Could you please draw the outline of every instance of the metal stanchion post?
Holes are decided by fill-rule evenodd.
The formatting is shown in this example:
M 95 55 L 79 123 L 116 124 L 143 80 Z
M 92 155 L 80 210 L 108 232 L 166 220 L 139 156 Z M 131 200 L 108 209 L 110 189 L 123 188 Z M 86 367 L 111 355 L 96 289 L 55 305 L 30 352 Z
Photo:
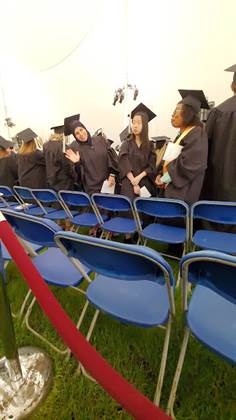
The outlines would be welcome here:
M 2 257 L 1 244 L 0 247 L 0 337 L 2 344 L 4 357 L 0 359 L 0 419 L 20 419 L 31 413 L 39 404 L 49 391 L 52 381 L 52 366 L 51 361 L 46 353 L 38 348 L 30 347 L 23 347 L 18 350 L 16 343 L 13 324 L 9 302 L 7 296 L 4 266 Z

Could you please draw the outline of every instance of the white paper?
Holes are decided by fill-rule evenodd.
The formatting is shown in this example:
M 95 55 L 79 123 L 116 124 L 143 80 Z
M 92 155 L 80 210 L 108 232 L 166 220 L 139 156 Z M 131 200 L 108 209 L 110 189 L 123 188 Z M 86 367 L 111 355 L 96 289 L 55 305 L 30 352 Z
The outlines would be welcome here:
M 26 203 L 22 203 L 24 204 L 15 207 L 16 210 L 24 210 L 22 209 L 28 208 L 34 204 Z
M 181 152 L 183 146 L 177 145 L 175 143 L 169 142 L 165 151 L 163 158 L 164 161 L 169 161 L 169 162 L 177 158 Z
M 103 183 L 101 191 L 101 193 L 114 194 L 115 187 L 115 183 L 113 186 L 109 186 L 108 180 L 105 180 Z
M 148 189 L 144 186 L 140 188 L 140 197 L 148 198 L 152 196 L 151 195 Z

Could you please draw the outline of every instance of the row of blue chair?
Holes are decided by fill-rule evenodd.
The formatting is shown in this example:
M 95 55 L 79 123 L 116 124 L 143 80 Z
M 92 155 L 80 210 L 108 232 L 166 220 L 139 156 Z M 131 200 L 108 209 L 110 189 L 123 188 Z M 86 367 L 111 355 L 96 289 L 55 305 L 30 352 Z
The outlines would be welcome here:
M 89 302 L 96 310 L 86 338 L 90 339 L 100 311 L 119 321 L 145 328 L 156 327 L 165 327 L 166 331 L 157 385 L 154 400 L 155 404 L 159 404 L 167 359 L 171 328 L 175 313 L 175 304 L 174 297 L 175 281 L 171 267 L 156 251 L 144 246 L 130 245 L 77 234 L 73 232 L 64 232 L 52 221 L 17 212 L 7 208 L 3 212 L 6 218 L 20 237 L 41 246 L 48 247 L 45 252 L 32 258 L 33 262 L 47 283 L 65 287 L 71 286 L 76 287 L 84 281 L 88 284 L 86 291 L 82 290 L 86 300 L 77 325 L 79 329 L 84 318 Z M 217 354 L 231 363 L 236 365 L 236 332 L 235 328 L 236 308 L 236 257 L 212 251 L 200 251 L 189 254 L 182 258 L 180 265 L 182 279 L 183 305 L 186 316 L 186 324 L 183 342 L 168 404 L 167 412 L 173 414 L 173 409 L 177 387 L 183 364 L 190 333 L 204 345 Z M 31 331 L 57 350 L 55 346 L 46 340 L 28 325 L 33 303 L 32 301 L 26 312 L 26 324 Z M 196 285 L 188 303 L 188 283 Z M 97 274 L 92 282 L 89 276 L 91 271 Z M 86 373 L 81 365 L 82 372 Z
M 143 239 L 144 245 L 149 240 L 167 244 L 183 244 L 183 256 L 186 251 L 197 247 L 201 249 L 210 249 L 231 254 L 236 254 L 236 234 L 209 229 L 197 228 L 195 222 L 199 221 L 210 222 L 220 225 L 236 225 L 236 203 L 224 202 L 199 201 L 189 208 L 187 204 L 179 200 L 152 198 L 136 198 L 133 203 L 125 196 L 104 194 L 93 194 L 91 198 L 84 192 L 64 191 L 57 192 L 50 190 L 32 190 L 28 188 L 16 186 L 12 191 L 8 187 L 0 186 L 0 192 L 9 198 L 15 197 L 23 203 L 23 211 L 27 214 L 46 217 L 51 220 L 59 220 L 68 218 L 78 231 L 80 227 L 93 227 L 97 225 L 101 226 L 103 234 L 108 239 L 111 233 L 120 234 L 133 234 L 138 231 L 139 241 Z M 171 224 L 173 219 L 182 220 L 182 226 Z M 144 224 L 143 215 L 153 218 L 150 222 Z M 30 207 L 24 206 L 26 199 L 34 202 Z M 52 208 L 55 203 L 59 209 Z M 10 208 L 18 208 L 11 204 Z

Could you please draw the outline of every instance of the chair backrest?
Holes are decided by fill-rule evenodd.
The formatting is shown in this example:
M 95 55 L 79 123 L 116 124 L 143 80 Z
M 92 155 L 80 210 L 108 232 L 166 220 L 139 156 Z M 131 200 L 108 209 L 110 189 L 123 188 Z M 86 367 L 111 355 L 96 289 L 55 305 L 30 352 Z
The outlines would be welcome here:
M 1 185 L 0 188 L 0 193 L 1 193 L 3 198 L 7 199 L 8 198 L 13 198 L 17 202 L 21 204 L 22 204 L 22 201 L 15 195 L 13 190 L 9 187 Z
M 127 211 L 131 211 L 132 209 L 132 204 L 128 197 L 122 195 L 112 194 L 107 194 L 97 193 L 92 195 L 92 199 L 96 207 L 107 210 L 114 211 L 120 211 L 118 212 Z
M 181 273 L 184 284 L 184 307 L 187 308 L 187 296 L 188 290 L 187 283 L 189 282 L 193 284 L 199 284 L 209 288 L 236 304 L 236 257 L 219 252 L 210 250 L 208 251 L 199 251 L 188 254 L 181 259 L 180 266 Z
M 134 200 L 134 206 L 137 219 L 139 223 L 140 229 L 141 227 L 140 213 L 146 214 L 152 216 L 162 218 L 169 218 L 167 219 L 176 218 L 181 218 L 186 220 L 186 229 L 188 232 L 189 222 L 189 209 L 188 205 L 184 202 L 180 200 L 171 199 L 151 198 L 143 198 L 139 197 Z
M 196 218 L 204 220 L 210 221 L 221 224 L 236 224 L 236 202 L 232 202 L 210 201 L 198 201 L 192 205 L 191 210 L 191 219 L 196 219 Z
M 18 186 L 14 186 L 13 189 L 16 194 L 20 199 L 24 201 L 25 200 L 34 200 L 34 198 L 33 196 L 30 188 Z
M 59 199 L 57 194 L 55 191 L 48 189 L 32 189 L 32 193 L 36 200 L 37 200 L 43 203 L 55 203 L 59 201 Z
M 13 228 L 16 234 L 23 239 L 45 247 L 55 247 L 54 236 L 55 233 L 61 230 L 61 229 L 57 224 L 52 221 L 43 218 L 39 218 L 23 213 L 16 212 L 12 210 L 8 209 L 4 209 L 2 212 L 9 223 Z
M 170 286 L 174 286 L 174 278 L 172 270 L 168 263 L 155 251 L 147 247 L 134 245 L 129 245 L 73 233 L 71 232 L 60 232 L 55 235 L 55 240 L 58 246 L 71 258 L 77 259 L 83 264 L 95 272 L 103 275 L 121 280 L 129 281 L 136 280 L 146 280 L 160 283 L 168 287 L 170 306 L 174 312 L 173 291 Z
M 70 206 L 80 207 L 81 209 L 85 208 L 89 208 L 98 218 L 98 223 L 100 223 L 99 217 L 98 214 L 90 197 L 87 193 L 78 191 L 72 191 L 60 190 L 58 193 L 59 198 L 63 205 L 63 206 L 71 217 L 72 217 L 72 215 L 70 211 Z

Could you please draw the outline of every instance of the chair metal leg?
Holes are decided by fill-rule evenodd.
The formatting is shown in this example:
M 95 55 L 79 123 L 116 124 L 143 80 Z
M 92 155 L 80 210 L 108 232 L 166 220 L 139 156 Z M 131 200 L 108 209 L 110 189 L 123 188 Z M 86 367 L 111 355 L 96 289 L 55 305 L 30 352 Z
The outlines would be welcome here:
M 91 323 L 86 337 L 87 341 L 90 341 L 91 336 L 93 332 L 97 319 L 100 312 L 101 311 L 97 310 L 95 312 Z M 76 372 L 79 373 L 81 372 L 82 374 L 92 381 L 96 383 L 98 382 L 93 378 L 93 377 L 89 375 L 81 363 L 80 362 Z
M 29 331 L 40 339 L 48 345 L 55 351 L 58 353 L 63 354 L 63 355 L 68 353 L 68 349 L 62 350 L 58 348 L 51 343 L 35 330 L 30 326 L 29 321 L 30 316 L 34 305 L 36 301 L 36 300 L 35 296 L 32 301 L 27 310 L 24 320 L 26 324 L 26 326 Z
M 186 327 L 184 336 L 181 349 L 177 366 L 175 374 L 172 385 L 167 407 L 167 414 L 171 415 L 174 419 L 174 411 L 173 409 L 176 396 L 176 393 L 181 373 L 185 357 L 188 342 L 190 334 L 190 328 Z
M 169 317 L 166 329 L 165 339 L 163 347 L 162 356 L 159 372 L 158 380 L 154 398 L 154 404 L 158 406 L 160 401 L 161 396 L 161 392 L 163 383 L 166 365 L 168 352 L 170 336 L 171 329 L 172 317 L 170 314 Z
M 35 330 L 32 327 L 29 322 L 29 319 L 34 305 L 36 301 L 36 298 L 34 297 L 31 302 L 28 308 L 24 319 L 22 323 L 23 325 L 24 321 L 28 330 L 29 329 L 32 333 L 33 334 L 39 338 L 48 345 L 55 351 L 60 354 L 65 355 L 67 356 L 65 360 L 69 360 L 69 359 L 71 352 L 69 348 L 64 348 L 66 349 L 62 350 L 57 347 L 50 342 Z M 78 321 L 77 326 L 78 330 L 81 325 L 85 315 L 89 303 L 87 300 L 82 310 L 80 317 Z M 71 287 L 79 293 L 81 293 L 85 296 L 86 292 L 80 289 L 75 287 Z
M 178 272 L 178 276 L 176 284 L 176 288 L 178 288 L 181 282 L 181 278 L 180 269 Z M 187 248 L 187 246 L 185 242 L 183 249 L 183 252 L 181 258 L 185 255 Z
M 78 330 L 79 330 L 84 319 L 89 303 L 89 301 L 86 301 L 85 305 L 84 306 L 79 319 L 76 326 Z M 68 353 L 66 357 L 66 361 L 69 361 L 71 355 L 71 351 L 72 350 L 68 349 Z

